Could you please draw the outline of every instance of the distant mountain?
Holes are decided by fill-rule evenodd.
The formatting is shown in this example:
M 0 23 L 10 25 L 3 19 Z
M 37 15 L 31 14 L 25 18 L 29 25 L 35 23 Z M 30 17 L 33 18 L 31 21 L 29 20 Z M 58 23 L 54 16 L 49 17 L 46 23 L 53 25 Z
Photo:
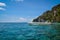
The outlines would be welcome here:
M 41 15 L 38 17 L 34 19 L 33 18 L 33 22 L 46 22 L 44 21 L 53 22 L 59 22 L 60 24 L 60 4 L 57 5 L 52 8 L 52 9 L 45 12 Z

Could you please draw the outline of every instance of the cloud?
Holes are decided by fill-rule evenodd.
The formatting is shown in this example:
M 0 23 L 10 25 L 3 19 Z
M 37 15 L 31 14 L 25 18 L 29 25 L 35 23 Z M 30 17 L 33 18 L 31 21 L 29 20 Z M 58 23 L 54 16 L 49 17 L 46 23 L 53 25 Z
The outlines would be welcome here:
M 25 0 L 10 0 L 12 1 L 19 2 L 23 2 Z
M 5 18 L 0 19 L 0 22 L 32 22 L 32 18 L 31 18 L 19 17 L 12 16 L 8 17 L 8 15 L 3 15 L 2 16 L 6 18 L 4 19 Z
M 4 8 L 0 7 L 0 10 L 7 10 Z
M 25 0 L 14 0 L 18 2 L 23 2 Z
M 32 22 L 33 18 L 26 18 L 20 17 L 19 20 L 21 22 Z
M 0 2 L 0 6 L 6 6 L 6 4 L 2 2 Z
M 27 22 L 27 19 L 22 17 L 20 17 L 19 20 L 21 22 Z
M 0 2 L 0 10 L 7 10 L 4 8 L 6 5 L 6 4 L 2 2 Z

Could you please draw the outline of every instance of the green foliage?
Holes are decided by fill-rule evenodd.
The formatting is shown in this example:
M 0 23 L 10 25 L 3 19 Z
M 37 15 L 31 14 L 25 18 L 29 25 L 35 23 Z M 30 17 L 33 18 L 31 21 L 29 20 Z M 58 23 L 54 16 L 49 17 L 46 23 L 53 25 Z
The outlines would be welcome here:
M 52 8 L 52 10 L 44 12 L 42 15 L 37 18 L 36 19 L 36 20 L 34 18 L 33 22 L 39 22 L 38 20 L 40 19 L 38 18 L 43 19 L 47 21 L 52 22 L 53 22 L 54 19 L 56 21 L 54 22 L 59 22 L 60 24 L 60 4 L 57 5 Z M 56 12 L 56 16 L 54 16 L 54 10 L 58 11 Z M 34 20 L 35 20 L 35 21 L 34 21 Z

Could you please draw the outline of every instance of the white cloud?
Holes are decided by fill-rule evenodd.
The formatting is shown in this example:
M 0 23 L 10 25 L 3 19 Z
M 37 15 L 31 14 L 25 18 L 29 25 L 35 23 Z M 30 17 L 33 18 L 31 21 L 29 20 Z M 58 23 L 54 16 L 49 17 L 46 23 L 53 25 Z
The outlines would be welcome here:
M 2 2 L 0 2 L 0 6 L 6 6 L 6 4 Z
M 19 20 L 21 22 L 27 22 L 27 19 L 22 17 L 20 17 Z
M 7 10 L 4 8 L 0 7 L 0 10 Z
M 22 2 L 25 0 L 11 0 L 11 1 Z
M 22 2 L 25 0 L 16 0 L 14 1 Z
M 20 17 L 18 21 L 21 22 L 32 22 L 33 18 L 26 18 Z
M 12 17 L 6 17 L 9 15 L 2 15 L 6 18 L 4 19 L 0 19 L 0 22 L 31 22 L 32 20 L 32 18 L 28 18 L 20 17 L 10 16 Z
M 5 8 L 6 4 L 2 2 L 0 2 L 0 10 L 5 10 L 7 9 L 3 8 L 4 6 Z

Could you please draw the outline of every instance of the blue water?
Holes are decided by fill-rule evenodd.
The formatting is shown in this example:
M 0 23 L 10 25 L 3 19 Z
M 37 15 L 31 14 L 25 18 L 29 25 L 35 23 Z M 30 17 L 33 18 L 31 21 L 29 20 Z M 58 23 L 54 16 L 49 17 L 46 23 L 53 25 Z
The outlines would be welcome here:
M 30 25 L 28 23 L 0 23 L 0 40 L 57 40 L 57 39 L 54 39 L 54 35 L 56 35 L 56 29 L 54 29 L 54 27 L 59 25 L 39 25 L 39 26 L 33 26 L 33 25 Z M 60 26 L 60 25 L 59 26 Z

